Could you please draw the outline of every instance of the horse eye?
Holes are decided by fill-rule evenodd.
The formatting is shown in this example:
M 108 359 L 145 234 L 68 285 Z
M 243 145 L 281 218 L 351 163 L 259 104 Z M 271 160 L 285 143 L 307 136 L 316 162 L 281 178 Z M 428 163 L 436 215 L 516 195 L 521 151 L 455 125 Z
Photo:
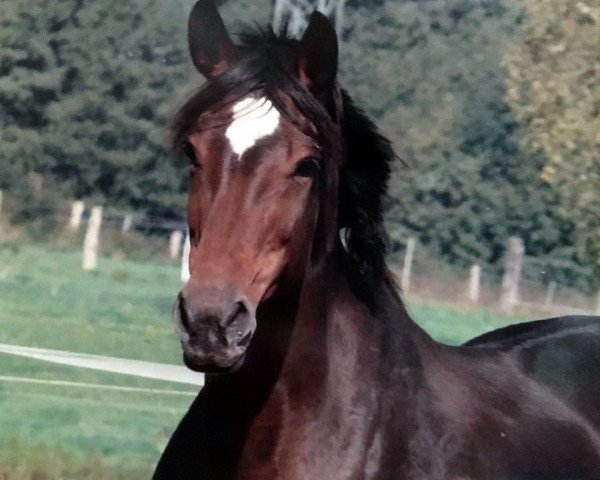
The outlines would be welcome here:
M 292 176 L 301 177 L 315 177 L 319 173 L 321 169 L 321 165 L 319 161 L 316 157 L 307 157 L 298 162 L 292 175 Z
M 181 147 L 181 151 L 186 158 L 194 165 L 198 165 L 198 163 L 195 149 L 194 148 L 190 142 L 187 141 L 183 142 L 183 143 Z

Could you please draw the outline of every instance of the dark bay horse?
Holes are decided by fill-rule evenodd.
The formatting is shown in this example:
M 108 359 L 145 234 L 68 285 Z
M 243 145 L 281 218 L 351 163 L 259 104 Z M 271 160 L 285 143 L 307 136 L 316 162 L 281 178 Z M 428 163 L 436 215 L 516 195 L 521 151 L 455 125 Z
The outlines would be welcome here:
M 174 125 L 175 144 L 190 160 L 192 176 L 187 214 L 191 239 L 190 278 L 177 299 L 173 317 L 188 367 L 208 373 L 206 384 L 173 435 L 157 467 L 154 479 L 356 480 L 459 479 L 525 480 L 600 479 L 600 354 L 600 324 L 597 319 L 559 319 L 512 327 L 485 335 L 460 348 L 436 343 L 408 316 L 386 265 L 382 202 L 394 154 L 389 144 L 337 84 L 337 45 L 335 32 L 325 17 L 315 12 L 301 40 L 292 40 L 269 32 L 243 35 L 239 44 L 233 44 L 213 3 L 202 0 L 195 5 L 189 18 L 189 39 L 192 61 L 209 82 L 180 110 Z

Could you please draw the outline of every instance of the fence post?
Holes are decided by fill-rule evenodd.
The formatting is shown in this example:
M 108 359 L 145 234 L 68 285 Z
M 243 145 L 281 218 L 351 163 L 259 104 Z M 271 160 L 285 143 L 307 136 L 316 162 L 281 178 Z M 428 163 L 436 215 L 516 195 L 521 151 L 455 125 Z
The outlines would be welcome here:
M 83 261 L 82 266 L 83 270 L 88 271 L 95 270 L 97 266 L 97 254 L 99 239 L 100 229 L 102 218 L 102 206 L 96 206 L 91 209 L 91 213 L 84 241 Z
M 169 249 L 170 258 L 173 259 L 178 258 L 181 250 L 181 246 L 183 238 L 183 233 L 179 230 L 175 230 L 170 234 Z
M 0 222 L 1 224 L 2 216 L 2 210 L 3 196 L 3 192 L 0 188 Z
M 551 281 L 548 286 L 548 287 L 545 298 L 544 304 L 544 308 L 549 310 L 552 306 L 554 298 L 556 291 L 557 285 L 555 281 Z
M 69 222 L 69 227 L 75 231 L 79 230 L 81 222 L 82 215 L 84 211 L 85 207 L 84 202 L 80 200 L 72 202 L 71 210 L 71 214 Z
M 123 234 L 127 233 L 130 229 L 132 225 L 132 216 L 131 214 L 127 214 L 124 218 L 121 229 L 121 233 Z
M 470 269 L 470 274 L 468 292 L 468 300 L 472 303 L 478 303 L 480 294 L 480 284 L 481 268 L 479 264 L 473 264 Z
M 411 273 L 413 260 L 416 241 L 414 237 L 408 239 L 404 260 L 402 271 L 401 282 L 401 288 L 404 293 L 408 293 L 410 287 L 411 277 Z
M 189 231 L 186 235 L 183 251 L 181 265 L 181 279 L 184 283 L 188 281 L 190 277 L 189 264 L 189 259 L 191 248 L 189 233 Z
M 501 288 L 500 308 L 506 312 L 511 312 L 519 300 L 519 284 L 521 273 L 524 254 L 524 247 L 523 240 L 519 237 L 513 236 L 508 238 L 507 246 L 507 250 Z
M 600 316 L 600 290 L 598 293 L 597 299 L 596 310 L 595 314 Z

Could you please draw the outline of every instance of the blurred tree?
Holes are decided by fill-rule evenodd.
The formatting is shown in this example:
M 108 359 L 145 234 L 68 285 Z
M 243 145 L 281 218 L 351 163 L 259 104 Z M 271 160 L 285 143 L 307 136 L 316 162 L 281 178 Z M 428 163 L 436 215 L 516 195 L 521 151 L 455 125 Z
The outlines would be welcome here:
M 346 0 L 273 0 L 273 12 L 272 21 L 273 29 L 277 32 L 281 31 L 282 27 L 287 26 L 286 30 L 289 36 L 293 38 L 299 38 L 307 27 L 309 19 L 314 10 L 318 10 L 329 18 L 339 35 L 343 30 L 343 23 Z
M 43 177 L 42 204 L 51 205 L 60 198 L 86 198 L 106 204 L 149 211 L 155 215 L 182 216 L 187 175 L 173 166 L 168 148 L 168 126 L 171 115 L 189 92 L 204 81 L 193 69 L 188 57 L 186 31 L 187 16 L 194 0 L 18 0 L 2 4 L 0 43 L 0 187 L 10 192 L 9 198 L 18 200 L 20 205 L 14 212 L 23 220 L 36 216 L 33 191 L 27 180 L 30 171 Z M 241 19 L 247 22 L 247 14 L 258 15 L 261 6 L 266 18 L 268 2 L 227 2 L 222 8 L 234 34 Z
M 169 157 L 166 127 L 175 90 L 184 84 L 189 73 L 185 35 L 181 30 L 182 19 L 180 9 L 173 18 L 165 3 L 155 0 L 139 1 L 106 0 L 99 2 L 85 2 L 74 17 L 57 34 L 56 56 L 67 71 L 57 102 L 49 106 L 47 114 L 49 121 L 46 149 L 56 160 L 51 173 L 76 197 L 96 197 L 105 202 L 150 211 L 158 215 L 173 215 L 181 211 L 183 188 L 182 175 L 174 167 Z
M 581 252 L 593 255 L 600 267 L 600 0 L 546 0 L 533 2 L 522 0 L 521 4 L 524 13 L 522 26 L 524 41 L 510 50 L 506 57 L 510 73 L 509 80 L 508 100 L 523 128 L 522 144 L 530 153 L 542 155 L 545 160 L 542 178 L 556 187 L 560 194 L 563 215 L 574 223 L 577 229 L 577 242 Z
M 517 28 L 519 13 L 509 1 L 459 0 L 423 2 L 405 0 L 385 3 L 378 9 L 373 9 L 364 2 L 349 3 L 355 8 L 347 8 L 347 37 L 342 46 L 342 78 L 366 109 L 379 120 L 384 132 L 393 140 L 400 155 L 408 165 L 408 169 L 398 164 L 391 184 L 388 216 L 393 250 L 401 250 L 408 235 L 415 235 L 425 244 L 448 260 L 464 265 L 478 260 L 500 269 L 507 237 L 516 233 L 525 239 L 528 255 L 543 257 L 551 264 L 562 265 L 557 271 L 561 281 L 589 283 L 592 272 L 576 261 L 571 236 L 572 224 L 556 213 L 558 198 L 554 190 L 540 179 L 541 158 L 521 153 L 515 133 L 516 121 L 505 100 L 506 71 L 502 66 L 502 54 L 520 39 Z M 548 268 L 536 268 L 525 273 L 542 280 L 550 273 Z M 566 263 L 574 268 L 563 268 Z
M 33 2 L 3 2 L 0 25 L 0 188 L 11 193 L 7 201 L 16 200 L 15 214 L 30 219 L 40 214 L 49 213 L 48 208 L 38 197 L 50 188 L 52 179 L 40 176 L 55 160 L 44 150 L 44 133 L 50 122 L 47 113 L 48 106 L 57 101 L 66 74 L 65 69 L 57 60 L 54 50 L 56 33 L 75 10 L 76 3 L 66 1 L 56 5 L 52 0 L 37 0 Z M 36 177 L 36 187 L 29 181 Z
M 388 213 L 393 249 L 399 252 L 406 236 L 415 234 L 433 250 L 452 262 L 467 264 L 476 260 L 499 266 L 506 239 L 511 233 L 524 236 L 528 253 L 563 266 L 555 280 L 590 283 L 591 273 L 582 254 L 575 258 L 571 232 L 576 221 L 582 233 L 593 217 L 593 200 L 584 200 L 590 213 L 586 218 L 557 215 L 562 184 L 563 208 L 568 192 L 578 192 L 571 200 L 583 212 L 584 199 L 594 195 L 590 186 L 593 170 L 576 166 L 590 178 L 577 184 L 565 183 L 564 162 L 550 163 L 544 172 L 557 178 L 551 186 L 539 177 L 549 153 L 539 147 L 526 156 L 519 147 L 513 112 L 506 103 L 506 72 L 501 63 L 506 51 L 522 40 L 519 28 L 520 10 L 509 0 L 347 0 L 341 47 L 341 81 L 392 139 L 410 168 L 403 168 L 399 162 L 391 186 Z M 7 199 L 18 199 L 22 208 L 16 212 L 27 220 L 46 215 L 62 199 L 84 198 L 123 208 L 144 210 L 160 216 L 182 216 L 186 175 L 172 164 L 166 138 L 170 115 L 191 89 L 200 85 L 204 80 L 191 69 L 186 46 L 186 17 L 194 0 L 3 0 L 0 19 L 0 188 L 8 190 Z M 542 51 L 539 65 L 517 55 L 511 66 L 524 80 L 514 85 L 508 97 L 519 118 L 530 125 L 538 125 L 538 118 L 520 113 L 533 105 L 527 75 L 539 74 L 546 81 Z M 217 3 L 233 35 L 251 19 L 268 23 L 272 0 L 223 0 Z M 588 35 L 597 11 L 575 3 L 575 18 Z M 599 130 L 593 120 L 594 102 L 587 103 L 589 133 Z M 585 128 L 583 120 L 560 128 Z M 543 278 L 547 269 L 541 269 L 530 274 Z M 545 0 L 527 6 L 528 10 L 546 4 Z M 526 15 L 524 34 L 531 36 Z M 562 57 L 559 51 L 552 53 L 553 62 Z M 584 96 L 574 106 L 585 108 Z M 535 41 L 523 47 L 525 53 L 532 49 Z M 575 142 L 579 150 L 587 144 Z
M 28 209 L 27 188 L 21 188 L 30 170 L 44 178 L 43 196 L 59 195 L 69 198 L 94 198 L 99 202 L 148 210 L 159 215 L 181 215 L 185 175 L 173 168 L 167 148 L 167 125 L 176 89 L 184 86 L 191 70 L 188 60 L 184 24 L 188 5 L 173 9 L 173 3 L 160 0 L 109 0 L 98 2 L 79 0 L 21 0 L 7 4 L 0 32 L 0 120 L 2 125 L 0 140 L 3 160 L 0 166 L 0 187 L 11 191 L 11 197 L 23 200 L 18 213 L 22 214 Z

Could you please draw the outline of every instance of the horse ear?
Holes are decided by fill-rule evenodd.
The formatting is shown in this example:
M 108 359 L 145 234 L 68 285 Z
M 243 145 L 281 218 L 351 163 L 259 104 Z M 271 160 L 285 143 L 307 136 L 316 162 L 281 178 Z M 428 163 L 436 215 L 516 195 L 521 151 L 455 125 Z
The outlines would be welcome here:
M 191 57 L 194 65 L 202 75 L 208 78 L 212 78 L 224 72 L 236 58 L 237 50 L 228 34 L 223 21 L 212 0 L 198 0 L 192 9 L 188 22 L 188 39 Z
M 312 92 L 317 95 L 325 91 L 333 86 L 337 74 L 338 60 L 338 47 L 336 31 L 326 16 L 318 11 L 313 11 L 307 28 L 300 41 L 299 50 L 299 77 L 301 82 Z

